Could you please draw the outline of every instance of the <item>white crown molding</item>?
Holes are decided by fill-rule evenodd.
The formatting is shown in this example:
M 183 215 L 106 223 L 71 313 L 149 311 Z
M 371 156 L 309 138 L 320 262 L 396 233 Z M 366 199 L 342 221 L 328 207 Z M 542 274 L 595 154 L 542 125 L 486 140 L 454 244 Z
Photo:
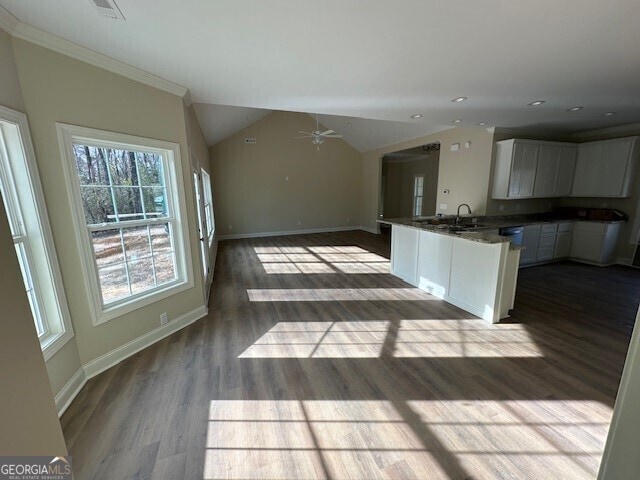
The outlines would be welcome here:
M 187 88 L 125 63 L 107 56 L 75 43 L 52 34 L 19 20 L 0 5 L 0 27 L 12 36 L 35 44 L 108 71 L 183 98 L 188 107 L 191 103 L 190 93 Z
M 9 34 L 12 35 L 14 31 L 18 25 L 20 23 L 18 19 L 14 17 L 11 13 L 4 8 L 0 6 L 0 28 Z

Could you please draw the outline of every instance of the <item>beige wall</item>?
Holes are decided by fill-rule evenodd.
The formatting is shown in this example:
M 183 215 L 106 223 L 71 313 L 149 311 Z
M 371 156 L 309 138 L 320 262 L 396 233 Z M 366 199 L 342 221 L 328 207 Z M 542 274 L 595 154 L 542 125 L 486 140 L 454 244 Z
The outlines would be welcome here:
M 3 204 L 0 197 L 0 293 L 0 305 L 2 305 L 2 318 L 0 338 L 0 384 L 2 388 L 0 399 L 0 452 L 3 455 L 66 455 L 67 451 L 56 411 L 52 392 L 28 302 L 22 281 L 10 231 Z
M 458 204 L 466 203 L 471 206 L 473 213 L 484 214 L 487 208 L 487 194 L 490 175 L 493 144 L 493 134 L 485 129 L 477 128 L 454 128 L 364 153 L 362 159 L 362 168 L 363 186 L 361 210 L 361 225 L 375 229 L 379 211 L 380 175 L 380 158 L 385 154 L 435 142 L 441 142 L 436 213 L 455 214 Z M 460 143 L 461 147 L 459 151 L 450 151 L 450 146 L 455 143 Z M 470 149 L 463 148 L 466 141 L 471 141 Z M 446 208 L 440 208 L 440 204 L 447 204 Z M 445 189 L 449 190 L 448 194 L 443 193 Z
M 0 105 L 23 112 L 25 111 L 16 69 L 12 47 L 12 39 L 7 33 L 0 29 Z
M 307 114 L 284 112 L 275 112 L 211 147 L 210 152 L 217 219 L 217 230 L 220 235 L 246 234 L 337 227 L 358 226 L 361 192 L 361 154 L 341 139 L 326 140 L 319 150 L 307 139 L 294 140 L 300 130 L 315 131 L 315 121 Z M 257 138 L 257 144 L 244 144 L 244 137 Z
M 195 225 L 195 204 L 188 153 L 188 143 L 183 103 L 181 98 L 164 92 L 18 39 L 14 39 L 14 52 L 26 110 L 28 114 L 39 168 L 66 292 L 74 325 L 80 362 L 84 364 L 158 327 L 160 313 L 167 312 L 170 320 L 197 308 L 203 304 L 203 292 L 201 270 Z M 180 145 L 187 203 L 187 220 L 190 227 L 190 242 L 195 283 L 193 288 L 127 314 L 99 326 L 93 326 L 90 315 L 88 295 L 80 262 L 66 185 L 62 172 L 55 122 L 60 122 L 174 142 Z
M 15 64 L 11 37 L 0 29 L 0 63 L 1 67 L 0 72 L 0 104 L 7 107 L 24 112 L 24 104 L 18 78 L 18 74 Z M 54 394 L 58 393 L 80 368 L 80 361 L 75 337 L 70 340 L 46 362 L 49 378 Z M 21 278 L 17 277 L 16 282 L 22 282 Z M 4 209 L 1 214 L 4 215 Z
M 382 166 L 382 175 L 385 180 L 383 213 L 386 218 L 400 218 L 413 216 L 414 175 L 425 174 L 424 181 L 422 215 L 434 215 L 436 211 L 436 205 L 439 155 L 435 150 L 430 156 L 411 161 L 393 162 L 384 162 Z
M 200 125 L 198 121 L 194 107 L 191 105 L 188 107 L 184 106 L 184 114 L 185 124 L 190 152 L 190 157 L 192 166 L 198 173 L 201 168 L 211 175 L 211 168 L 209 156 L 209 149 Z M 217 252 L 218 243 L 217 236 L 217 232 L 215 232 L 213 241 L 211 245 L 208 249 L 210 274 L 206 286 L 204 284 L 205 296 L 209 290 L 211 282 L 213 279 L 213 274 Z M 217 208 L 214 202 L 214 220 Z M 213 184 L 211 187 L 213 193 Z

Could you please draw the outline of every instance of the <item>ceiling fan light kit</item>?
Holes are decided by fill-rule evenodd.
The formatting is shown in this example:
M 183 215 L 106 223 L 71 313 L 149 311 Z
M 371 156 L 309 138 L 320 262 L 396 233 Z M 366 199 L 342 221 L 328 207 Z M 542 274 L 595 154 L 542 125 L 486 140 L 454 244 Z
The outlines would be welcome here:
M 316 130 L 312 132 L 300 131 L 298 132 L 304 135 L 295 137 L 293 139 L 311 138 L 311 142 L 319 148 L 319 145 L 323 144 L 325 138 L 336 138 L 341 139 L 343 136 L 335 133 L 334 131 L 330 129 L 323 132 L 321 132 L 319 128 L 319 124 L 318 115 L 316 115 Z

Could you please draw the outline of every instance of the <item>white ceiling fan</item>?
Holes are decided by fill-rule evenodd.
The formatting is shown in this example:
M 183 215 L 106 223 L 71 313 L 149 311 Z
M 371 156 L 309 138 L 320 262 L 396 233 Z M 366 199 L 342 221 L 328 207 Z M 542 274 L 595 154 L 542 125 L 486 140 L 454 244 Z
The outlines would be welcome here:
M 319 146 L 323 143 L 325 138 L 337 138 L 339 139 L 343 137 L 342 135 L 335 134 L 334 130 L 329 129 L 323 132 L 319 131 L 319 124 L 318 115 L 316 115 L 316 130 L 312 132 L 300 131 L 298 132 L 304 135 L 302 136 L 293 137 L 296 139 L 311 138 L 312 140 L 312 144 Z

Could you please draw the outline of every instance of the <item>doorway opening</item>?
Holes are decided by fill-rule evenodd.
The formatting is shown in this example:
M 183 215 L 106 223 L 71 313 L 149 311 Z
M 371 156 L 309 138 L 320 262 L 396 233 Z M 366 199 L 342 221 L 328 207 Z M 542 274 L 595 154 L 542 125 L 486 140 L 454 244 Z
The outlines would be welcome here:
M 387 154 L 382 157 L 381 192 L 381 218 L 410 218 L 430 216 L 435 215 L 439 163 L 440 143 L 436 142 Z

